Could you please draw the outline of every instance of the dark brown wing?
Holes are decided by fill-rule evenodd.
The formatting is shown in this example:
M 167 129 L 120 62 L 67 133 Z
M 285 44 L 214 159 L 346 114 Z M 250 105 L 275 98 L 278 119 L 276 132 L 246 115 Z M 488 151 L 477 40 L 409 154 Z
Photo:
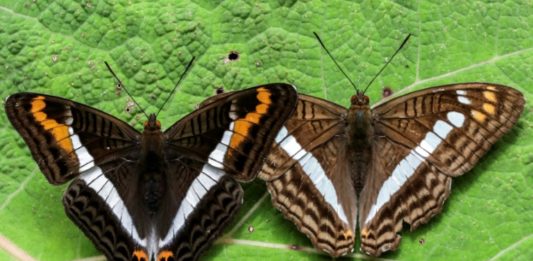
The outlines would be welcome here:
M 324 251 L 333 256 L 339 256 L 352 251 L 354 243 L 356 218 L 356 196 L 347 165 L 340 163 L 345 157 L 344 145 L 345 139 L 342 134 L 344 130 L 344 121 L 343 116 L 346 112 L 345 108 L 324 100 L 304 95 L 300 95 L 295 113 L 286 123 L 276 138 L 276 142 L 263 167 L 260 177 L 266 181 L 274 205 L 308 237 L 316 248 Z
M 360 196 L 360 219 L 363 250 L 372 255 L 379 255 L 383 252 L 396 249 L 400 240 L 398 233 L 402 228 L 403 222 L 410 224 L 412 231 L 441 211 L 443 203 L 450 193 L 451 177 L 459 176 L 470 170 L 495 142 L 515 124 L 523 109 L 524 101 L 522 94 L 514 89 L 501 85 L 482 83 L 465 83 L 430 88 L 403 96 L 377 106 L 373 110 L 374 123 L 376 138 L 373 148 L 373 166 L 365 181 L 365 186 Z
M 270 150 L 271 145 L 278 131 L 293 112 L 297 99 L 297 95 L 293 86 L 287 84 L 277 83 L 256 87 L 241 91 L 216 96 L 203 106 L 181 120 L 167 130 L 165 134 L 169 143 L 169 154 L 181 153 L 202 162 L 206 161 L 240 181 L 248 181 L 254 178 L 260 169 L 263 160 Z
M 158 256 L 172 256 L 176 259 L 197 259 L 223 229 L 228 221 L 233 217 L 242 202 L 242 189 L 235 180 L 248 181 L 255 177 L 274 141 L 275 136 L 285 121 L 293 112 L 297 98 L 296 92 L 293 86 L 285 84 L 269 84 L 214 97 L 164 132 L 168 142 L 164 151 L 170 166 L 177 166 L 170 173 L 169 187 L 171 191 L 170 202 L 166 205 L 169 212 L 158 219 L 160 250 Z
M 140 133 L 127 124 L 110 115 L 90 107 L 68 100 L 57 97 L 32 93 L 17 93 L 9 97 L 5 104 L 6 112 L 10 121 L 23 138 L 30 149 L 33 157 L 50 183 L 55 184 L 62 184 L 77 176 L 82 172 L 89 169 L 96 164 L 101 164 L 120 157 L 129 152 L 140 137 Z
M 130 260 L 135 249 L 142 249 L 145 245 L 142 238 L 146 235 L 139 223 L 131 213 L 137 202 L 131 200 L 131 191 L 135 191 L 136 185 L 134 162 L 138 159 L 140 133 L 125 123 L 112 116 L 90 107 L 68 100 L 47 95 L 28 93 L 18 93 L 9 97 L 5 106 L 9 119 L 28 145 L 35 160 L 50 183 L 61 184 L 75 178 L 62 199 L 67 214 L 109 259 L 118 260 Z
M 110 260 L 131 260 L 134 250 L 143 248 L 132 236 L 131 232 L 134 231 L 132 221 L 124 211 L 127 211 L 123 203 L 114 209 L 120 209 L 118 216 L 113 213 L 113 208 L 110 208 L 107 202 L 99 196 L 97 192 L 80 179 L 76 179 L 70 185 L 63 198 L 63 203 L 67 214 L 72 221 L 77 224 L 86 235 L 105 255 Z M 130 225 L 127 229 L 123 225 L 128 221 Z M 139 240 L 138 234 L 135 234 Z
M 201 255 L 223 231 L 228 223 L 234 216 L 241 206 L 243 199 L 243 192 L 241 186 L 231 177 L 227 175 L 221 177 L 199 200 L 195 205 L 191 204 L 191 208 L 194 209 L 187 217 L 183 216 L 183 206 L 191 203 L 186 200 L 182 201 L 181 205 L 176 215 L 173 220 L 173 227 L 166 236 L 160 239 L 161 247 L 157 260 L 165 260 L 160 258 L 166 256 L 173 256 L 175 260 L 197 260 Z M 203 184 L 198 180 L 191 185 L 196 192 Z M 183 225 L 181 229 L 174 229 L 175 224 L 183 221 Z

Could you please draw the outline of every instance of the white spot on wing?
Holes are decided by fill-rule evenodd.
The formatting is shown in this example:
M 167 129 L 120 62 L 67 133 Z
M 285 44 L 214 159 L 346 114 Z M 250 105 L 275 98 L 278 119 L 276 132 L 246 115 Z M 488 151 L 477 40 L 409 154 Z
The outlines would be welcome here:
M 280 143 L 288 134 L 288 131 L 285 126 L 283 126 L 278 133 L 275 139 L 276 143 Z
M 98 192 L 98 193 L 103 199 L 107 199 L 109 195 L 114 188 L 112 183 L 109 180 Z
M 224 157 L 227 151 L 227 146 L 223 144 L 219 143 L 218 143 L 214 150 L 211 153 L 208 158 L 208 163 L 218 168 L 223 169 L 223 165 Z
M 279 145 L 283 148 L 282 149 L 286 151 L 289 156 L 292 157 L 302 150 L 302 148 L 300 144 L 297 141 L 294 136 L 290 135 L 291 136 L 287 136 Z
M 68 128 L 72 144 L 73 144 L 74 152 L 76 155 L 79 161 L 79 165 L 80 167 L 79 171 L 80 173 L 88 170 L 94 166 L 94 159 L 87 150 L 81 143 L 79 139 L 78 135 L 75 134 L 72 128 L 73 127 Z
M 448 112 L 447 117 L 450 122 L 456 127 L 462 127 L 464 122 L 465 116 L 461 113 L 453 111 L 452 112 Z
M 222 144 L 229 145 L 231 140 L 232 132 L 230 131 L 225 131 L 223 134 L 223 136 L 221 142 Z M 231 122 L 229 126 L 229 130 L 233 130 L 234 128 L 234 122 Z
M 466 97 L 465 98 L 466 92 L 465 90 L 457 90 L 456 92 L 458 96 L 457 97 L 457 98 L 460 103 L 468 105 L 471 104 L 470 98 Z
M 106 203 L 107 203 L 109 207 L 114 208 L 117 203 L 120 207 L 120 205 L 124 205 L 120 196 L 116 190 L 114 188 L 109 195 L 110 196 L 106 199 Z M 103 174 L 102 177 L 103 175 L 105 179 L 105 177 Z
M 70 126 L 70 124 L 71 126 L 73 122 L 73 118 L 71 117 L 66 117 L 64 122 L 65 124 Z
M 433 128 L 433 131 L 440 137 L 444 139 L 452 129 L 453 127 L 446 122 L 441 120 L 438 120 Z
M 463 96 L 458 96 L 458 100 L 460 103 L 468 105 L 471 104 L 470 98 L 469 100 L 467 97 Z
M 432 153 L 438 146 L 441 142 L 442 140 L 436 135 L 433 132 L 429 131 L 426 135 L 424 139 L 421 141 L 420 146 L 429 153 Z

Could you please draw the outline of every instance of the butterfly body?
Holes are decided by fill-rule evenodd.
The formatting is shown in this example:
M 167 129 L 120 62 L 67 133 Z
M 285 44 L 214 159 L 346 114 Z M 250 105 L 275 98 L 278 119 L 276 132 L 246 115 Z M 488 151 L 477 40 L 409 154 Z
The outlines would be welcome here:
M 348 153 L 346 156 L 348 167 L 351 171 L 351 177 L 356 194 L 359 194 L 364 186 L 363 181 L 369 167 L 370 161 L 370 156 L 372 152 L 372 143 L 371 141 L 374 137 L 374 131 L 371 110 L 369 104 L 369 98 L 359 91 L 356 95 L 352 96 L 350 108 L 347 110 L 345 128 L 341 134 L 345 139 L 344 143 L 346 147 L 344 150 Z
M 359 92 L 352 96 L 350 108 L 346 108 L 323 99 L 300 94 L 296 110 L 277 136 L 276 141 L 259 177 L 265 180 L 274 205 L 306 235 L 310 238 L 314 246 L 332 256 L 340 256 L 351 252 L 355 243 L 356 227 L 360 228 L 361 250 L 370 255 L 377 256 L 397 248 L 401 237 L 399 233 L 406 223 L 413 230 L 439 213 L 450 193 L 452 178 L 468 172 L 497 140 L 514 125 L 523 110 L 524 102 L 522 94 L 514 89 L 502 85 L 483 83 L 465 83 L 430 88 L 392 99 L 370 107 L 368 97 Z
M 281 83 L 260 86 L 226 94 L 213 100 L 210 104 L 202 106 L 163 131 L 159 122 L 154 114 L 149 116 L 141 133 L 126 123 L 106 113 L 82 104 L 58 97 L 33 93 L 19 93 L 11 95 L 6 101 L 5 107 L 8 118 L 27 144 L 35 160 L 50 184 L 62 184 L 71 181 L 63 197 L 63 203 L 66 213 L 105 255 L 110 260 L 162 261 L 177 260 L 196 260 L 220 233 L 242 204 L 243 191 L 237 181 L 250 181 L 255 177 L 269 151 L 277 132 L 291 114 L 298 98 L 293 86 Z

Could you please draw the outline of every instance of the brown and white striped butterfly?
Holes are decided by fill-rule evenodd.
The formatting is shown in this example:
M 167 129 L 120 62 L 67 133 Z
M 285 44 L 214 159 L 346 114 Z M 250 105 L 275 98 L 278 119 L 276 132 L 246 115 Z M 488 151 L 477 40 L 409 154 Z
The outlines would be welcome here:
M 141 133 L 126 123 L 104 112 L 70 100 L 42 94 L 28 93 L 13 94 L 6 100 L 5 107 L 8 118 L 30 148 L 31 154 L 50 184 L 63 184 L 73 179 L 63 197 L 63 203 L 67 214 L 106 256 L 110 260 L 164 261 L 175 260 L 196 260 L 222 230 L 241 205 L 243 193 L 242 188 L 236 181 L 249 181 L 256 176 L 273 143 L 275 136 L 296 105 L 297 95 L 293 86 L 286 84 L 268 84 L 215 97 L 210 104 L 202 106 L 177 122 L 163 132 L 155 114 L 151 114 Z
M 395 250 L 400 242 L 399 233 L 406 222 L 412 230 L 427 222 L 442 210 L 443 205 L 450 193 L 452 179 L 469 171 L 501 136 L 516 123 L 524 107 L 524 96 L 515 89 L 501 85 L 486 83 L 462 83 L 424 89 L 369 107 L 369 98 L 359 91 L 351 99 L 351 106 L 347 109 L 334 103 L 318 98 L 300 94 L 296 110 L 278 134 L 273 148 L 259 176 L 266 181 L 274 205 L 308 237 L 315 247 L 335 257 L 353 252 L 357 225 L 360 229 L 362 251 L 370 255 L 378 256 L 384 252 Z

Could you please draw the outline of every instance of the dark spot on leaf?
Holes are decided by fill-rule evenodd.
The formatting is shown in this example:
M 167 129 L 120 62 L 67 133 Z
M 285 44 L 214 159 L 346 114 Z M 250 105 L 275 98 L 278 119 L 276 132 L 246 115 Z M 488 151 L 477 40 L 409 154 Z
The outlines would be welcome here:
M 126 112 L 130 114 L 131 114 L 135 106 L 135 103 L 131 100 L 130 100 L 126 103 L 125 110 Z
M 231 61 L 235 61 L 239 59 L 239 53 L 235 51 L 230 51 L 230 53 L 228 55 L 228 60 Z
M 386 86 L 386 87 L 383 88 L 382 93 L 382 98 L 384 98 L 388 97 L 393 94 L 393 92 L 391 88 Z
M 215 93 L 216 95 L 224 93 L 224 87 L 218 87 L 215 89 Z
M 426 244 L 425 243 L 425 239 L 423 238 L 422 238 L 419 240 L 419 244 L 422 245 Z

